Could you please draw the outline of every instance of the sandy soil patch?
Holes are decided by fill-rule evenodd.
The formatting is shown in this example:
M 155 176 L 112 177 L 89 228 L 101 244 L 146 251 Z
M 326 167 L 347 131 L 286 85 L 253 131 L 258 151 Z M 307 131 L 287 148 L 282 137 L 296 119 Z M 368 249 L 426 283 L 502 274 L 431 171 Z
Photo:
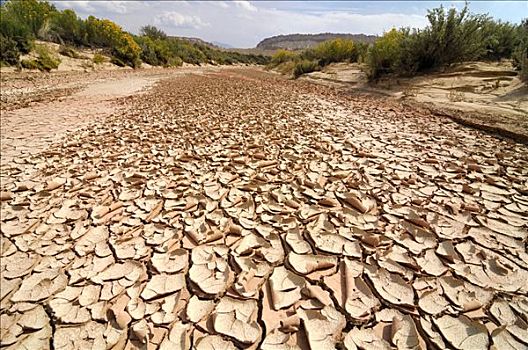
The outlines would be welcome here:
M 492 132 L 504 135 L 528 143 L 528 86 L 519 80 L 516 73 L 509 62 L 495 63 L 474 62 L 461 65 L 452 68 L 443 73 L 428 74 L 410 79 L 402 78 L 381 80 L 376 83 L 367 83 L 365 74 L 360 66 L 356 64 L 336 64 L 325 67 L 322 72 L 314 72 L 307 75 L 304 79 L 332 86 L 338 86 L 354 92 L 389 96 L 393 98 L 429 108 L 437 114 L 449 117 L 458 122 Z

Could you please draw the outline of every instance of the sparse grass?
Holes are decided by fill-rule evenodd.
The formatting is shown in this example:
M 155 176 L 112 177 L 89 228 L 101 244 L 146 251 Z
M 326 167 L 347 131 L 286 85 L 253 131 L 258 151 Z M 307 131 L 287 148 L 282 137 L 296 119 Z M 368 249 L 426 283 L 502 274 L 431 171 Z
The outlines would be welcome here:
M 117 57 L 113 56 L 112 56 L 110 60 L 111 63 L 120 67 L 125 67 L 126 65 L 122 60 Z
M 52 53 L 46 46 L 42 45 L 37 45 L 35 50 L 38 56 L 36 59 L 25 59 L 21 60 L 20 64 L 23 68 L 28 69 L 36 69 L 49 72 L 53 69 L 57 69 L 61 61 L 61 60 Z
M 463 92 L 453 89 L 449 91 L 448 97 L 449 101 L 454 102 L 460 102 L 464 101 L 465 97 L 464 93 Z
M 52 53 L 46 46 L 42 45 L 36 45 L 36 52 L 38 55 L 38 59 L 37 61 L 39 65 L 39 69 L 45 71 L 50 71 L 53 69 L 57 69 L 61 61 L 61 60 Z
M 297 63 L 296 63 L 293 70 L 293 74 L 294 78 L 297 78 L 302 75 L 306 73 L 308 73 L 320 70 L 321 68 L 316 61 L 304 60 L 301 61 Z
M 40 66 L 37 60 L 23 59 L 20 61 L 20 65 L 25 69 L 30 69 L 34 70 L 39 69 L 40 71 Z
M 101 64 L 107 61 L 107 59 L 102 55 L 98 53 L 95 53 L 92 59 L 92 62 L 95 64 Z
M 76 59 L 78 59 L 82 58 L 82 55 L 81 55 L 73 48 L 69 46 L 61 46 L 59 50 L 59 52 L 61 55 Z

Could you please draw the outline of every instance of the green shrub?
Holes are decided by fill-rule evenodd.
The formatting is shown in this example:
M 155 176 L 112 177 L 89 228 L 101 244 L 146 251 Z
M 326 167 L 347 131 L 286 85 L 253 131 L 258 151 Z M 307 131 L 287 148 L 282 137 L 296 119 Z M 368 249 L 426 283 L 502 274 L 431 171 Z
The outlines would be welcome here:
M 293 75 L 296 79 L 297 78 L 303 74 L 308 73 L 315 71 L 320 70 L 320 66 L 314 61 L 306 60 L 302 60 L 298 62 L 297 62 L 293 70 Z
M 43 32 L 47 27 L 50 17 L 56 12 L 56 8 L 53 5 L 46 1 L 32 0 L 9 0 L 2 3 L 2 21 L 7 18 L 17 23 L 17 25 L 22 25 L 28 28 L 31 34 L 35 37 L 42 37 Z
M 337 39 L 325 41 L 318 45 L 312 50 L 308 51 L 306 55 L 308 59 L 314 59 L 318 60 L 321 66 L 325 66 L 331 63 L 347 61 L 352 62 L 356 62 L 358 58 L 358 51 L 353 41 L 351 40 L 338 38 Z
M 494 22 L 496 21 L 490 19 L 484 23 L 483 30 L 485 34 L 485 49 L 486 51 L 483 57 L 484 59 L 493 60 L 499 60 L 503 58 L 511 58 L 513 53 L 519 41 L 519 27 L 508 23 L 504 23 L 500 21 Z
M 3 37 L 8 39 L 16 43 L 16 48 L 19 53 L 27 54 L 31 50 L 34 37 L 30 29 L 26 23 L 20 21 L 11 13 L 6 10 L 6 5 L 2 5 L 0 8 L 0 14 L 1 18 L 0 23 L 0 33 Z
M 373 44 L 368 53 L 367 62 L 369 69 L 368 74 L 370 78 L 376 78 L 383 74 L 394 72 L 398 63 L 399 63 L 401 52 L 401 45 L 405 35 L 402 31 L 393 29 L 387 32 Z
M 524 19 L 522 23 L 518 29 L 518 42 L 512 53 L 513 63 L 516 69 L 520 71 L 520 78 L 525 81 L 528 81 L 528 19 Z
M 179 57 L 173 57 L 169 59 L 168 66 L 173 67 L 178 67 L 183 65 L 183 60 Z
M 20 57 L 20 53 L 17 47 L 17 42 L 11 38 L 7 37 L 0 33 L 0 62 L 4 65 L 14 65 L 18 64 Z
M 32 69 L 34 70 L 39 69 L 40 71 L 40 65 L 38 61 L 36 60 L 32 60 L 24 59 L 20 61 L 20 64 L 23 68 L 28 69 Z
M 50 31 L 55 38 L 55 41 L 62 43 L 64 42 L 79 46 L 88 45 L 85 35 L 85 25 L 83 20 L 79 18 L 73 10 L 67 9 L 61 12 L 56 12 L 51 18 Z
M 74 48 L 67 46 L 61 46 L 59 49 L 59 53 L 64 56 L 66 56 L 72 58 L 78 59 L 82 57 Z
M 95 53 L 92 59 L 92 62 L 95 64 L 101 64 L 105 62 L 106 62 L 106 58 L 102 55 L 98 53 Z
M 163 40 L 167 39 L 167 37 L 166 33 L 154 26 L 150 25 L 147 25 L 140 28 L 140 35 L 146 37 L 147 37 L 153 40 Z
M 290 61 L 295 61 L 299 59 L 299 55 L 296 53 L 291 51 L 285 50 L 278 50 L 272 55 L 271 59 L 270 64 L 271 67 L 275 67 L 283 63 Z
M 122 32 L 120 36 L 116 40 L 116 41 L 112 50 L 113 56 L 119 59 L 127 65 L 133 68 L 138 68 L 141 64 L 140 55 L 141 49 L 134 40 L 130 34 Z
M 125 62 L 123 62 L 120 58 L 113 56 L 112 56 L 110 60 L 111 63 L 120 67 L 124 67 L 126 66 Z
M 518 31 L 516 27 L 508 23 L 495 22 L 488 15 L 475 15 L 470 13 L 466 5 L 460 12 L 453 8 L 446 11 L 441 7 L 428 11 L 429 26 L 421 30 L 411 29 L 391 30 L 376 41 L 369 51 L 366 59 L 369 69 L 369 77 L 373 79 L 385 74 L 413 75 L 417 73 L 436 69 L 453 64 L 478 59 L 498 59 L 511 57 L 518 41 Z
M 141 49 L 140 57 L 142 61 L 154 66 L 166 66 L 170 63 L 171 53 L 166 41 L 159 39 L 152 39 L 149 37 L 145 36 L 143 37 L 138 37 L 134 38 L 137 43 Z
M 424 29 L 424 35 L 422 37 L 425 41 L 424 45 L 432 54 L 432 58 L 427 65 L 423 65 L 420 70 L 439 67 L 448 64 L 457 63 L 475 59 L 485 54 L 485 33 L 482 29 L 484 25 L 490 18 L 486 15 L 474 15 L 470 13 L 467 4 L 460 12 L 453 7 L 446 13 L 442 6 L 429 11 L 427 17 L 430 23 L 428 27 Z
M 357 52 L 357 61 L 361 63 L 366 63 L 368 55 L 368 51 L 370 46 L 368 43 L 362 42 L 355 43 L 355 44 Z
M 36 45 L 36 52 L 38 55 L 37 64 L 38 62 L 38 68 L 43 71 L 50 71 L 53 69 L 57 69 L 61 61 L 61 60 L 52 53 L 43 45 Z

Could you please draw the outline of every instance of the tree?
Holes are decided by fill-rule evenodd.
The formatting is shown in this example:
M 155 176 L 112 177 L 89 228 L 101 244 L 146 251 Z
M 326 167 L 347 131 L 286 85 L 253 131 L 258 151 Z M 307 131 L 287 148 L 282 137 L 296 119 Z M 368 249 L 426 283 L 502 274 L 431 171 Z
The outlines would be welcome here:
M 156 40 L 160 39 L 163 40 L 167 39 L 167 37 L 166 33 L 156 27 L 152 25 L 147 25 L 140 28 L 140 35 L 149 37 L 151 39 Z
M 35 37 L 41 37 L 44 35 L 43 30 L 45 30 L 51 16 L 57 11 L 55 7 L 46 1 L 30 0 L 8 0 L 2 4 L 2 22 L 5 16 L 9 17 L 17 22 L 26 25 Z

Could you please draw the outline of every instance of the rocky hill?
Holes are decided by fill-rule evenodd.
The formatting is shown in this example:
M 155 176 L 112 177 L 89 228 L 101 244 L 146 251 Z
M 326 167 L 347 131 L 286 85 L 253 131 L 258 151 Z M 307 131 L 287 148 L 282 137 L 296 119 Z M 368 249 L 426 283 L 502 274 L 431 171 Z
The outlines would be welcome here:
M 294 50 L 310 48 L 324 41 L 337 38 L 351 39 L 355 41 L 371 43 L 378 37 L 374 35 L 356 34 L 332 33 L 322 33 L 320 34 L 298 34 L 280 35 L 267 38 L 257 44 L 257 48 L 265 50 L 286 49 Z

